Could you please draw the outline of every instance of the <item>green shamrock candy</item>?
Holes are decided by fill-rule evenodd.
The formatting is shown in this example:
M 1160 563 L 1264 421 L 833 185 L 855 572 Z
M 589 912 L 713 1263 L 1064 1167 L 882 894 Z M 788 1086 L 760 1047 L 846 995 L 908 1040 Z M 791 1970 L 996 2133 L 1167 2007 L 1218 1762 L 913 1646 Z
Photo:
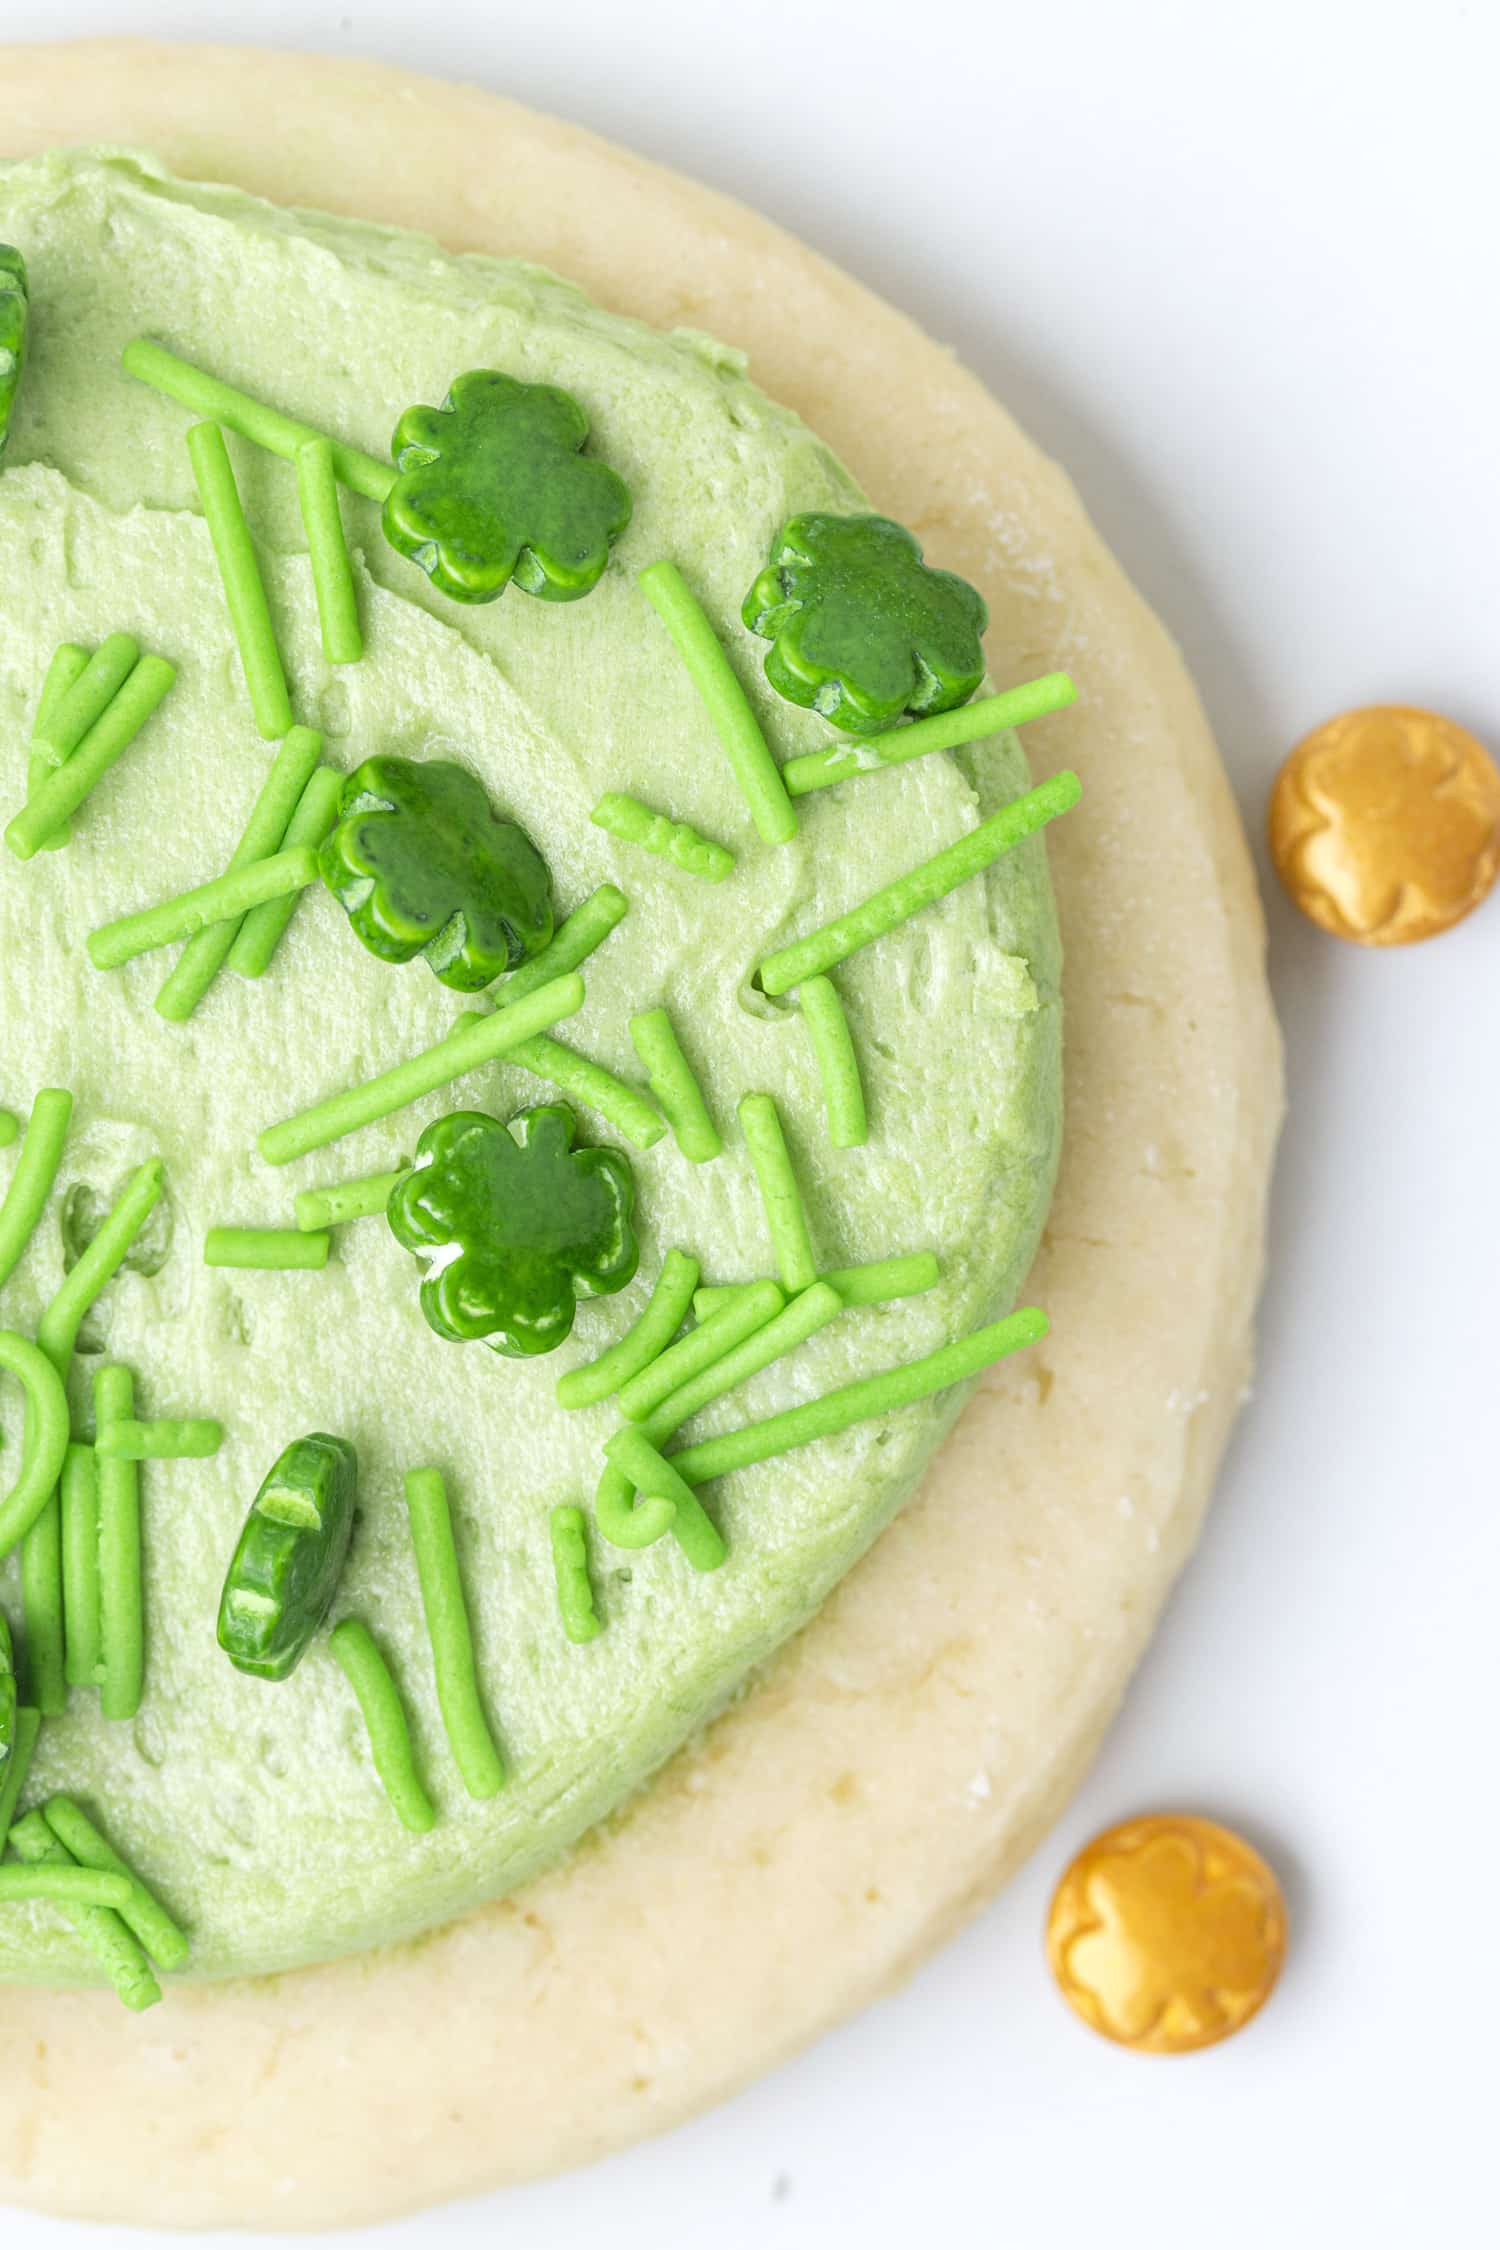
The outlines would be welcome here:
M 355 1448 L 343 1439 L 320 1432 L 298 1439 L 285 1449 L 261 1485 L 244 1526 L 224 1586 L 218 1621 L 218 1643 L 241 1672 L 273 1681 L 285 1680 L 300 1662 L 328 1612 L 346 1561 L 354 1523 L 358 1470 Z
M 529 385 L 494 370 L 476 370 L 456 378 L 441 408 L 411 407 L 401 416 L 391 448 L 400 472 L 385 503 L 383 522 L 391 546 L 425 570 L 439 589 L 460 602 L 494 601 L 512 579 L 523 591 L 548 601 L 572 601 L 590 592 L 605 570 L 611 546 L 631 520 L 631 496 L 622 479 L 607 464 L 581 454 L 590 427 L 583 409 L 566 391 L 547 385 Z
M 456 1112 L 428 1126 L 418 1142 L 414 1169 L 392 1193 L 387 1214 L 396 1239 L 427 1264 L 420 1297 L 425 1318 L 438 1335 L 451 1340 L 481 1340 L 506 1357 L 536 1356 L 557 1347 L 572 1330 L 577 1300 L 622 1290 L 635 1274 L 640 1253 L 633 1223 L 634 1176 L 627 1158 L 611 1147 L 574 1147 L 575 1117 L 560 1103 L 523 1112 L 505 1123 L 479 1112 Z
M 376 755 L 357 768 L 343 785 L 338 822 L 320 850 L 323 882 L 345 908 L 356 934 L 379 959 L 401 964 L 422 953 L 440 981 L 454 990 L 476 992 L 539 951 L 553 935 L 550 872 L 525 830 L 494 811 L 480 782 L 465 768 L 453 763 Z
M 27 273 L 22 252 L 0 242 L 0 457 L 5 450 L 13 408 L 25 362 L 29 312 Z
M 875 734 L 906 715 L 927 715 L 957 707 L 971 697 L 984 676 L 981 637 L 988 623 L 987 605 L 963 578 L 924 565 L 920 544 L 905 528 L 880 515 L 837 516 L 812 512 L 789 519 L 777 536 L 769 565 L 756 580 L 741 610 L 747 628 L 774 643 L 765 660 L 766 674 L 779 693 L 797 705 L 813 708 L 850 733 Z

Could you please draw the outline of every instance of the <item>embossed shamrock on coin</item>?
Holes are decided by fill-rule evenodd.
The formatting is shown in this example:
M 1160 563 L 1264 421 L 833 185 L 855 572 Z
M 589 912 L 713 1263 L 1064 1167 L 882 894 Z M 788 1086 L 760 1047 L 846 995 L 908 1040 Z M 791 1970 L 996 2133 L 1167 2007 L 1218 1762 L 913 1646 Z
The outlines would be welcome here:
M 989 619 L 984 599 L 964 579 L 925 565 L 918 541 L 902 526 L 882 516 L 808 513 L 788 520 L 776 537 L 768 566 L 756 580 L 742 607 L 745 626 L 773 644 L 764 662 L 768 679 L 787 700 L 816 710 L 851 733 L 870 734 L 890 727 L 905 715 L 927 715 L 956 707 L 970 698 L 983 677 L 982 635 Z
M 550 876 L 545 861 L 523 829 L 494 810 L 482 785 L 465 767 L 452 763 L 377 755 L 351 773 L 340 796 L 340 818 L 320 850 L 324 884 L 344 907 L 361 942 L 380 959 L 401 964 L 422 953 L 440 982 L 456 990 L 474 993 L 540 950 L 554 932 Z
M 572 601 L 588 593 L 603 575 L 612 545 L 630 522 L 630 491 L 613 468 L 581 452 L 590 432 L 587 415 L 571 394 L 549 385 L 530 385 L 495 370 L 476 370 L 456 378 L 442 407 L 412 406 L 401 416 L 392 445 L 399 473 L 384 504 L 383 525 L 391 546 L 425 570 L 439 590 L 464 603 L 494 601 L 512 580 L 524 591 L 547 601 Z
M 636 1273 L 639 1251 L 633 1219 L 635 1183 L 629 1160 L 611 1147 L 574 1147 L 576 1122 L 571 1108 L 559 1103 L 526 1110 L 505 1123 L 481 1112 L 458 1112 L 429 1125 L 418 1142 L 414 1169 L 392 1192 L 387 1213 L 393 1233 L 427 1267 L 420 1298 L 427 1323 L 444 1339 L 481 1341 L 507 1357 L 534 1356 L 554 1349 L 571 1332 L 578 1300 L 623 1289 Z

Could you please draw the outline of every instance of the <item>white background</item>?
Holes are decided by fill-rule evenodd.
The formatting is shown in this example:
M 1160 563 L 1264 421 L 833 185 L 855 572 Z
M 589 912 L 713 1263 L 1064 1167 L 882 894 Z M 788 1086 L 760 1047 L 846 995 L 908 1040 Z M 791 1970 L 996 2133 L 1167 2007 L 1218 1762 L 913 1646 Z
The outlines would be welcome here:
M 915 1984 L 716 2115 L 584 2175 L 357 2238 L 393 2250 L 582 2250 L 906 2250 L 911 2239 L 1035 2250 L 1209 2242 L 1216 2247 L 1492 2243 L 1496 1958 L 1496 1505 L 1500 898 L 1459 932 L 1404 954 L 1368 955 L 1317 934 L 1272 894 L 1273 974 L 1289 1045 L 1292 1110 L 1280 1168 L 1260 1375 L 1202 1548 L 1088 1787 L 1030 1868 Z M 55 0 L 41 12 L 0 0 L 6 37 L 133 31 L 364 53 L 489 85 L 584 122 L 765 208 L 951 340 L 1073 471 L 1112 545 L 1185 644 L 1256 837 L 1275 766 L 1301 732 L 1345 705 L 1385 699 L 1434 704 L 1499 745 L 1500 285 L 1496 19 L 1488 0 L 946 0 L 769 0 L 347 1 Z M 1241 2039 L 1188 2061 L 1138 2059 L 1097 2042 L 1061 2008 L 1038 1954 L 1047 1896 L 1069 1852 L 1105 1822 L 1159 1805 L 1205 1809 L 1244 1827 L 1281 1868 L 1294 1913 L 1295 1951 L 1274 2005 Z M 4 2250 L 85 2250 L 97 2233 L 3 2215 Z

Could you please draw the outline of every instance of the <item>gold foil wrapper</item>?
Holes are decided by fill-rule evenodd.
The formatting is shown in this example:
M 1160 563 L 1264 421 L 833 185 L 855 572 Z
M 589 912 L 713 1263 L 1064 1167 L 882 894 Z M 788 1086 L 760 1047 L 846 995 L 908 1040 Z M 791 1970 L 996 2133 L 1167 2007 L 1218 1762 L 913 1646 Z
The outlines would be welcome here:
M 1286 1949 L 1286 1915 L 1279 1883 L 1266 1862 L 1241 1837 L 1211 1821 L 1187 1815 L 1154 1814 L 1126 1822 L 1099 1835 L 1073 1860 L 1053 1897 L 1047 1931 L 1048 1962 L 1065 1999 L 1086 2024 L 1108 2039 L 1141 2053 L 1180 2054 L 1215 2044 L 1241 2029 L 1263 2005 L 1277 1982 Z
M 1291 899 L 1320 927 L 1352 942 L 1375 946 L 1409 944 L 1444 932 L 1482 903 L 1500 872 L 1500 770 L 1481 744 L 1463 728 L 1439 715 L 1406 706 L 1374 706 L 1343 713 L 1312 732 L 1291 752 L 1274 785 L 1269 807 L 1269 844 L 1276 870 Z

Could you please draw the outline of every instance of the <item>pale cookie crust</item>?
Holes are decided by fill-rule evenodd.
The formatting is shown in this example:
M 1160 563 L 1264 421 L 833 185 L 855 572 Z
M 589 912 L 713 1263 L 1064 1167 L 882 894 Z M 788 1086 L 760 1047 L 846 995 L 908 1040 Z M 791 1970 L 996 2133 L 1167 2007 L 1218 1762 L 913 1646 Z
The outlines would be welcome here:
M 104 1995 L 7 1991 L 0 2054 L 0 2201 L 122 2223 L 301 2228 L 370 2220 L 593 2158 L 717 2100 L 901 1978 L 991 1893 L 1055 1819 L 1094 1751 L 1193 1538 L 1245 1379 L 1281 1077 L 1250 863 L 1204 717 L 1175 648 L 1096 538 L 1070 485 L 973 379 L 897 313 L 764 220 L 713 193 L 492 95 L 365 66 L 211 48 L 107 43 L 6 50 L 5 155 L 68 141 L 146 144 L 177 168 L 294 202 L 427 229 L 452 247 L 525 255 L 557 268 L 614 310 L 702 328 L 745 348 L 761 385 L 805 414 L 873 496 L 991 601 L 990 671 L 1001 684 L 1061 665 L 1081 682 L 1079 707 L 1027 730 L 1035 767 L 1077 766 L 1086 798 L 1051 843 L 1068 955 L 1068 1134 L 1054 1218 L 1027 1295 L 1049 1309 L 1055 1332 L 974 1401 L 922 1493 L 742 1703 L 674 1761 L 643 1798 L 542 1883 L 411 1948 L 254 1985 L 183 1990 L 143 2020 Z

